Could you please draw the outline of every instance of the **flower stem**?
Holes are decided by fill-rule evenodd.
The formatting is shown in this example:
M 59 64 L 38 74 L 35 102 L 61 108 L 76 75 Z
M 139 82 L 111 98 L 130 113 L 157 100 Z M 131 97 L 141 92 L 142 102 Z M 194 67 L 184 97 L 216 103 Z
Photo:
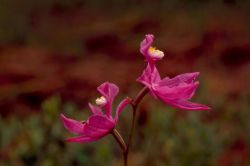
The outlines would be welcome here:
M 124 164 L 126 166 L 127 165 L 126 161 L 126 157 L 125 156 L 127 155 L 125 155 L 127 148 L 127 146 L 119 132 L 114 128 L 111 133 L 112 135 L 115 139 L 119 145 L 123 152 L 123 156 Z
M 126 150 L 124 154 L 124 166 L 128 166 L 127 165 L 129 150 L 131 144 L 134 131 L 135 126 L 136 112 L 138 105 L 146 94 L 150 91 L 149 90 L 147 87 L 144 87 L 131 102 L 130 104 L 131 104 L 133 110 L 132 119 L 132 123 L 129 135 L 129 139 L 128 141 Z
M 138 104 L 140 103 L 143 98 L 149 91 L 147 87 L 144 87 L 137 95 L 134 99 L 132 99 L 130 103 L 132 107 L 133 111 L 132 119 L 132 123 L 129 135 L 128 143 L 126 144 L 123 139 L 119 132 L 115 129 L 113 129 L 111 133 L 112 135 L 115 139 L 119 145 L 123 152 L 124 166 L 127 166 L 128 160 L 129 148 L 131 144 L 134 130 L 135 126 L 136 112 Z
M 124 153 L 126 151 L 127 147 L 127 146 L 119 132 L 115 129 L 113 129 L 111 133 L 112 135 L 115 139 L 116 140 L 120 147 L 123 151 Z

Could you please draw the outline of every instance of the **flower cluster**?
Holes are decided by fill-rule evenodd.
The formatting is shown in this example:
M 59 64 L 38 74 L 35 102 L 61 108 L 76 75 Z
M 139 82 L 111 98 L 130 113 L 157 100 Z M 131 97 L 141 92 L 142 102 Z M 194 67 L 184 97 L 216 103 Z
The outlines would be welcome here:
M 192 102 L 189 101 L 195 93 L 196 90 L 200 82 L 195 81 L 199 74 L 199 72 L 181 74 L 173 78 L 166 77 L 161 79 L 160 75 L 156 67 L 156 62 L 160 60 L 164 57 L 164 53 L 152 46 L 154 39 L 154 35 L 149 34 L 144 37 L 146 38 L 140 43 L 140 51 L 144 57 L 147 63 L 147 66 L 144 70 L 142 74 L 138 77 L 137 81 L 144 85 L 148 89 L 150 93 L 155 99 L 159 99 L 165 103 L 171 106 L 182 109 L 187 110 L 206 110 L 210 109 L 209 107 L 204 105 Z M 115 117 L 112 116 L 112 107 L 113 101 L 119 92 L 119 88 L 113 83 L 106 82 L 101 84 L 97 89 L 102 96 L 96 99 L 96 105 L 89 104 L 90 110 L 92 111 L 92 115 L 84 122 L 78 121 L 68 118 L 61 114 L 61 119 L 65 127 L 68 131 L 77 135 L 76 137 L 70 138 L 66 141 L 75 142 L 91 142 L 99 139 L 108 134 L 112 133 L 118 121 L 119 115 L 125 107 L 129 104 L 133 105 L 133 99 L 126 98 L 120 102 L 116 109 Z

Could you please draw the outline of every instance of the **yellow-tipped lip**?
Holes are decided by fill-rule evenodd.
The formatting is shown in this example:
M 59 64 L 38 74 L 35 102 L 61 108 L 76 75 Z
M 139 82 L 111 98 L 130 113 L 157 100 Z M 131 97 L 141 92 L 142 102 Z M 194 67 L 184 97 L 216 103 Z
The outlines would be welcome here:
M 160 59 L 164 57 L 164 53 L 163 52 L 159 50 L 154 47 L 150 47 L 149 50 L 148 50 L 151 57 L 154 58 Z
M 97 98 L 95 102 L 97 103 L 95 104 L 102 106 L 106 104 L 107 102 L 106 98 L 104 96 L 100 96 L 102 97 Z

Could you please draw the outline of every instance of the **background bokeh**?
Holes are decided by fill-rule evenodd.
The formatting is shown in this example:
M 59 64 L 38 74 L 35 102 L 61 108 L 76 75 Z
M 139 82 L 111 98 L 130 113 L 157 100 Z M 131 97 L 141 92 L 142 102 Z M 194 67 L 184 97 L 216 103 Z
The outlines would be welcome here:
M 94 101 L 99 95 L 96 90 L 97 86 L 105 81 L 115 82 L 120 88 L 120 93 L 114 104 L 117 104 L 122 97 L 135 95 L 142 87 L 135 81 L 145 67 L 145 63 L 139 52 L 139 44 L 145 34 L 150 33 L 154 34 L 156 39 L 154 45 L 165 52 L 165 58 L 157 64 L 162 76 L 173 76 L 185 72 L 200 71 L 200 86 L 193 100 L 210 106 L 213 110 L 206 112 L 191 112 L 174 109 L 148 96 L 141 103 L 136 126 L 136 133 L 134 138 L 129 160 L 130 165 L 140 166 L 163 166 L 167 165 L 176 166 L 200 166 L 213 165 L 226 166 L 237 165 L 244 166 L 250 165 L 250 52 L 250 1 L 246 0 L 119 0 L 102 1 L 94 0 L 89 1 L 73 0 L 48 0 L 38 1 L 0 0 L 0 165 L 39 165 L 43 166 L 58 165 L 80 165 L 91 166 L 122 165 L 122 156 L 121 151 L 112 137 L 108 136 L 94 143 L 84 144 L 65 143 L 64 139 L 71 136 L 63 127 L 59 120 L 59 114 L 63 113 L 70 117 L 81 120 L 87 118 L 90 114 L 86 103 Z M 131 111 L 127 108 L 121 116 L 118 127 L 126 139 L 130 125 Z

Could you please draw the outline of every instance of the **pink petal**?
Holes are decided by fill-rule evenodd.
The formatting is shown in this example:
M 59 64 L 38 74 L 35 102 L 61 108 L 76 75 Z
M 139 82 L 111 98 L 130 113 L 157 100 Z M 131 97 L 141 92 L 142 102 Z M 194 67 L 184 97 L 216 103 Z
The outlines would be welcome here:
M 166 98 L 160 97 L 165 103 L 175 107 L 178 108 L 186 110 L 209 110 L 210 108 L 210 107 L 200 104 L 191 102 L 186 100 L 173 100 Z
M 148 61 L 151 61 L 151 59 L 148 53 L 148 50 L 151 46 L 154 40 L 154 35 L 151 34 L 147 34 L 142 42 L 141 41 L 140 47 L 140 51 L 145 57 Z
M 95 116 L 91 116 L 88 120 L 87 122 L 88 124 L 89 125 L 99 129 L 111 130 L 109 129 L 114 128 L 115 124 L 113 120 L 112 119 L 108 119 L 106 116 L 102 116 L 96 115 Z
M 86 125 L 84 128 L 84 132 L 87 136 L 91 137 L 95 137 L 98 138 L 103 136 L 109 133 L 111 130 L 102 129 L 93 127 L 94 126 Z
M 80 135 L 82 136 L 78 136 L 66 139 L 66 141 L 70 142 L 83 143 L 92 142 L 100 138 L 89 137 L 84 135 Z
M 144 70 L 141 76 L 137 78 L 137 81 L 145 85 L 147 85 L 151 86 L 151 84 L 155 83 L 155 84 L 159 82 L 161 80 L 160 75 L 156 67 L 154 65 L 153 69 L 151 68 L 149 64 L 148 64 L 146 68 Z
M 195 82 L 190 84 L 182 83 L 179 85 L 175 87 L 171 87 L 171 88 L 167 86 L 155 86 L 154 88 L 156 94 L 157 92 L 157 95 L 168 98 L 169 99 L 191 99 L 194 94 L 199 84 L 199 82 Z
M 99 107 L 95 106 L 90 103 L 89 104 L 90 109 L 94 115 L 103 115 L 103 113 Z
M 152 69 L 149 63 L 146 68 L 143 72 L 141 76 L 137 78 L 137 81 L 143 84 L 149 88 L 151 92 L 151 93 L 155 98 L 156 96 L 153 89 L 152 90 L 152 85 L 157 84 L 161 80 L 160 75 L 156 67 L 154 65 Z
M 120 104 L 118 106 L 116 110 L 115 120 L 117 123 L 119 116 L 119 115 L 121 112 L 122 110 L 123 112 L 124 108 L 132 101 L 128 98 L 127 98 L 123 100 L 122 100 Z
M 193 83 L 194 80 L 198 77 L 199 73 L 200 72 L 195 72 L 193 73 L 188 73 L 177 75 L 176 77 L 172 78 L 171 79 L 167 77 L 160 81 L 159 84 L 161 86 L 167 86 L 172 87 L 177 86 L 182 83 L 188 83 L 186 84 Z
M 115 84 L 107 82 L 106 82 L 102 84 L 96 89 L 107 99 L 107 103 L 104 107 L 106 111 L 107 116 L 111 117 L 112 105 L 114 99 L 117 95 L 119 91 L 119 89 Z
M 110 120 L 106 117 L 97 115 L 94 115 L 90 117 L 86 123 L 86 125 L 84 127 L 84 134 L 91 137 L 101 137 L 109 133 L 115 126 L 115 122 L 114 122 Z
M 149 50 L 153 43 L 154 39 L 154 35 L 150 34 L 147 34 L 142 42 L 141 41 L 140 47 L 140 51 L 143 55 L 148 63 L 149 63 L 152 69 L 155 62 L 156 61 L 160 60 L 162 58 L 156 58 L 153 54 L 152 56 Z
M 65 128 L 70 132 L 76 134 L 81 134 L 83 133 L 83 129 L 85 125 L 86 124 L 84 124 L 81 122 L 65 117 L 62 113 L 60 116 L 61 116 L 61 120 L 63 123 Z

